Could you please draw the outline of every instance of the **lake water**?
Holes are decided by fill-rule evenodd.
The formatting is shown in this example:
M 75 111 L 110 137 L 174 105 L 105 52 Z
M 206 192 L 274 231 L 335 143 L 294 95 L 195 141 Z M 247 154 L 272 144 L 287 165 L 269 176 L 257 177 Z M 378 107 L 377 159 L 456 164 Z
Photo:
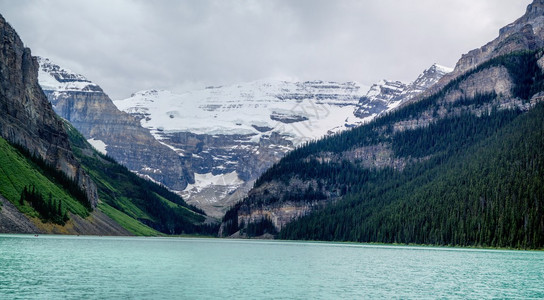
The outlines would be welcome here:
M 544 298 L 544 251 L 509 251 L 324 243 L 214 239 L 64 236 L 0 235 L 0 299 L 304 299 L 419 298 Z

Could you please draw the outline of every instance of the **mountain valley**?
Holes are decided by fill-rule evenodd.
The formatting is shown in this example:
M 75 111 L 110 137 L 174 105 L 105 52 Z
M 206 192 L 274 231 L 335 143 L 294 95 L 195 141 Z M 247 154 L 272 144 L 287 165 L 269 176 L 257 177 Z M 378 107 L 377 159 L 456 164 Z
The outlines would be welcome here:
M 533 0 L 522 17 L 499 30 L 498 38 L 461 56 L 454 69 L 434 64 L 409 83 L 386 79 L 369 86 L 356 82 L 259 80 L 226 86 L 209 86 L 180 93 L 154 89 L 138 91 L 126 99 L 112 100 L 98 84 L 44 57 L 33 57 L 12 27 L 0 15 L 0 169 L 0 232 L 111 235 L 197 235 L 242 238 L 269 238 L 374 243 L 427 244 L 431 245 L 536 249 L 544 248 L 544 41 L 544 0 Z

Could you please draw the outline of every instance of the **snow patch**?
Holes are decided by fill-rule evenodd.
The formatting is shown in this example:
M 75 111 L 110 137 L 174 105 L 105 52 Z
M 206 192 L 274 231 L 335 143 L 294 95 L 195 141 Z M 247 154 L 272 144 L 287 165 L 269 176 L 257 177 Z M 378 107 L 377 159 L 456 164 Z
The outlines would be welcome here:
M 223 174 L 214 175 L 211 173 L 200 174 L 196 173 L 194 174 L 195 178 L 195 184 L 189 184 L 184 191 L 193 191 L 198 192 L 207 187 L 214 186 L 230 186 L 234 189 L 241 185 L 243 182 L 239 177 L 236 171 L 234 171 L 229 173 Z
M 92 139 L 88 139 L 87 142 L 93 146 L 96 150 L 105 155 L 107 154 L 107 150 L 106 149 L 107 145 L 101 140 L 95 140 L 93 137 Z

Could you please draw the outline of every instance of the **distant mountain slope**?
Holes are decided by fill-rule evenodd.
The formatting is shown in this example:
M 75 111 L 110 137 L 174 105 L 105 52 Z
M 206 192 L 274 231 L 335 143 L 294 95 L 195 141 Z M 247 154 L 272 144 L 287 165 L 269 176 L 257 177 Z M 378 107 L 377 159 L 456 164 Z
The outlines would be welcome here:
M 214 235 L 218 229 L 216 224 L 205 225 L 206 218 L 201 210 L 186 204 L 184 200 L 164 187 L 140 177 L 130 171 L 125 167 L 117 163 L 112 159 L 97 152 L 73 126 L 65 122 L 71 143 L 77 158 L 97 185 L 101 202 L 99 203 L 98 208 L 132 233 L 138 235 L 155 235 L 159 232 L 166 234 L 203 234 Z
M 85 136 L 90 143 L 102 152 L 107 154 L 137 173 L 174 189 L 184 189 L 187 183 L 184 167 L 178 156 L 174 151 L 155 140 L 149 131 L 140 126 L 139 121 L 126 113 L 118 110 L 106 93 L 96 84 L 88 80 L 82 75 L 61 67 L 46 58 L 38 57 L 39 69 L 39 83 L 56 113 L 67 120 Z
M 348 129 L 369 121 L 378 115 L 395 107 L 437 82 L 449 69 L 434 65 L 411 84 L 398 83 L 394 96 L 390 96 L 392 88 L 384 84 L 374 85 L 371 90 L 353 82 L 342 83 L 318 81 L 302 82 L 292 82 L 264 80 L 224 87 L 212 87 L 183 94 L 176 94 L 166 91 L 146 91 L 137 93 L 127 99 L 114 102 L 119 108 L 140 119 L 143 126 L 149 129 L 158 140 L 174 149 L 194 172 L 189 185 L 182 193 L 187 201 L 203 208 L 212 215 L 221 216 L 229 205 L 242 198 L 255 179 L 270 166 L 291 150 L 305 142 Z

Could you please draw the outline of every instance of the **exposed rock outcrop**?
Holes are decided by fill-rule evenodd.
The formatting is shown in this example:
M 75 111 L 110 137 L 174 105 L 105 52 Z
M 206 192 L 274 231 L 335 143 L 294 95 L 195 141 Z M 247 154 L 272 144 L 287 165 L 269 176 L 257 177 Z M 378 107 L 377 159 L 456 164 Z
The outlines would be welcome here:
M 56 115 L 38 83 L 38 62 L 32 57 L 30 49 L 24 47 L 23 43 L 13 28 L 0 15 L 0 135 L 9 141 L 24 147 L 34 154 L 39 156 L 75 180 L 86 193 L 93 206 L 99 201 L 96 187 L 89 177 L 81 167 L 74 157 L 70 147 L 67 134 L 64 129 L 62 122 Z
M 0 195 L 0 233 L 23 233 L 27 234 L 34 233 L 42 233 L 33 223 L 10 202 Z

